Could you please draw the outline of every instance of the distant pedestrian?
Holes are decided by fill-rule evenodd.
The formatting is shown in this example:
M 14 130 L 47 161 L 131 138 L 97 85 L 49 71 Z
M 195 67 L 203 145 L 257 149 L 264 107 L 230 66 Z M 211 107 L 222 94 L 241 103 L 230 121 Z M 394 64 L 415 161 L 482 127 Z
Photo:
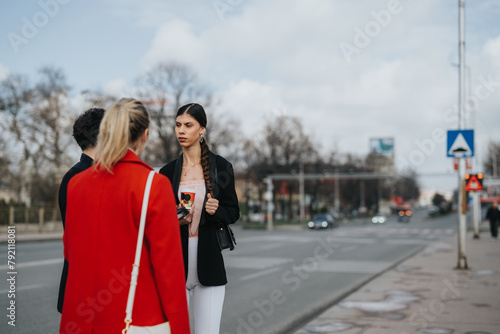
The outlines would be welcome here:
M 72 177 L 92 166 L 95 155 L 95 150 L 100 123 L 104 115 L 105 110 L 101 108 L 91 108 L 79 116 L 76 120 L 73 126 L 73 137 L 82 150 L 80 161 L 71 168 L 63 177 L 60 186 L 58 200 L 64 229 L 65 223 L 67 188 L 69 182 Z M 65 259 L 61 278 L 57 306 L 57 310 L 61 313 L 63 308 L 64 296 L 68 270 L 68 263 Z
M 488 210 L 486 214 L 486 220 L 489 220 L 492 239 L 497 240 L 498 238 L 498 226 L 500 222 L 500 212 L 498 209 L 498 202 L 494 200 L 491 206 Z
M 133 99 L 122 99 L 106 111 L 100 126 L 96 150 L 96 161 L 93 167 L 74 176 L 69 183 L 67 196 L 66 225 L 64 236 L 64 256 L 70 264 L 59 333 L 120 333 L 124 327 L 125 312 L 129 293 L 131 272 L 136 250 L 142 203 L 147 179 L 152 168 L 139 159 L 148 138 L 149 115 L 142 103 Z M 166 322 L 173 334 L 190 334 L 183 270 L 182 250 L 175 201 L 169 180 L 163 176 L 156 174 L 153 179 L 148 205 L 140 265 L 134 304 L 132 326 L 155 326 Z
M 181 107 L 176 114 L 175 134 L 183 152 L 180 157 L 161 168 L 160 173 L 166 175 L 171 181 L 177 204 L 190 199 L 182 196 L 194 194 L 194 204 L 187 219 L 189 223 L 181 225 L 181 233 L 186 279 L 186 290 L 189 302 L 193 304 L 195 334 L 218 334 L 219 330 L 227 280 L 221 249 L 216 234 L 220 224 L 234 224 L 239 218 L 239 207 L 235 188 L 233 167 L 227 160 L 211 152 L 203 135 L 206 131 L 207 119 L 205 111 L 201 105 L 195 103 L 191 103 Z

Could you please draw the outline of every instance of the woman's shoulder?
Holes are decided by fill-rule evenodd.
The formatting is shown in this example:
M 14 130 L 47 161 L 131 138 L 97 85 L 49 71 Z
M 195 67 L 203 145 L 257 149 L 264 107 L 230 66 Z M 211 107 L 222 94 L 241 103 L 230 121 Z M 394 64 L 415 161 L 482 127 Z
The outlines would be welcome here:
M 179 158 L 177 158 L 173 160 L 167 163 L 167 164 L 160 168 L 159 173 L 168 176 L 172 176 L 176 163 Z
M 217 168 L 220 169 L 226 169 L 231 168 L 232 170 L 232 164 L 225 158 L 217 154 L 210 152 L 213 156 L 216 162 Z
M 210 155 L 216 160 L 216 162 L 218 165 L 223 164 L 230 164 L 230 162 L 225 158 L 220 155 L 217 154 L 210 151 Z

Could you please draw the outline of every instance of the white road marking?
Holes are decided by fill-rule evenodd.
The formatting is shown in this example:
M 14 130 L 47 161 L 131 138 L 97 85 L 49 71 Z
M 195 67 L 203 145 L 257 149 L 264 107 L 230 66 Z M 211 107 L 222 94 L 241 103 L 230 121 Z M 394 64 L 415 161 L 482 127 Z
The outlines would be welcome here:
M 34 289 L 39 288 L 45 286 L 41 284 L 33 284 L 35 285 L 20 286 L 16 286 L 15 292 L 21 291 Z M 4 289 L 6 290 L 0 290 L 0 295 L 3 295 L 8 293 L 9 291 L 9 289 Z
M 345 273 L 372 273 L 381 271 L 389 267 L 394 262 L 382 261 L 323 261 L 318 263 L 318 267 L 316 271 L 322 272 Z
M 429 243 L 430 242 L 426 240 L 410 239 L 388 239 L 384 242 L 388 244 L 399 245 L 424 245 Z M 434 238 L 431 236 L 427 237 L 430 238 Z
M 63 264 L 63 258 L 56 258 L 54 259 L 50 259 L 34 261 L 26 262 L 16 262 L 15 267 L 15 271 L 20 268 L 32 267 L 48 265 L 57 264 Z M 2 265 L 1 267 L 0 265 L 0 270 L 4 270 L 9 269 L 9 265 Z
M 312 241 L 318 237 L 313 235 L 307 236 L 303 236 L 283 235 L 261 235 L 263 236 L 258 236 L 238 238 L 236 242 L 258 242 L 265 241 L 292 242 L 307 243 Z
M 293 261 L 293 259 L 289 258 L 262 257 L 249 257 L 240 256 L 236 257 L 226 257 L 225 262 L 226 267 L 244 269 L 258 269 L 262 270 L 278 266 L 282 264 L 288 263 Z
M 240 280 L 244 281 L 247 280 L 262 276 L 281 270 L 281 268 L 279 267 L 276 267 L 272 268 L 262 271 L 247 275 L 240 278 Z
M 335 242 L 340 243 L 359 244 L 373 244 L 380 241 L 378 241 L 374 239 L 352 238 L 347 238 L 341 237 L 343 238 L 334 237 L 330 237 L 326 239 L 330 243 Z

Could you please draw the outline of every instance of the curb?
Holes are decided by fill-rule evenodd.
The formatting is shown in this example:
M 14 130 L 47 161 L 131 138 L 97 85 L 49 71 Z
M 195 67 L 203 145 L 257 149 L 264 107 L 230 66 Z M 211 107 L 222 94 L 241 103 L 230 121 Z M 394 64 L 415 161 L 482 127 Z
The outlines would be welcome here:
M 17 233 L 15 239 L 16 243 L 27 242 L 34 242 L 47 241 L 62 240 L 63 232 L 47 232 L 45 233 L 41 233 L 37 234 L 33 233 L 29 234 Z M 0 234 L 0 244 L 8 244 L 8 234 Z
M 350 295 L 360 289 L 371 281 L 396 267 L 401 263 L 421 252 L 432 243 L 422 246 L 395 261 L 392 265 L 385 269 L 366 278 L 359 281 L 352 286 L 340 291 L 327 300 L 314 305 L 307 311 L 290 321 L 285 323 L 276 325 L 268 331 L 269 334 L 294 333 L 325 311 Z M 437 240 L 433 242 L 439 241 Z

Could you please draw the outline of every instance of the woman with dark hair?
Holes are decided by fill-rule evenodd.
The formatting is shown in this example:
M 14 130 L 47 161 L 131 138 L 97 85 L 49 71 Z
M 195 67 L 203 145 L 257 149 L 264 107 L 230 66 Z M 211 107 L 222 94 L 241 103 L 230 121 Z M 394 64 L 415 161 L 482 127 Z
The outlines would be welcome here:
M 234 184 L 234 174 L 232 166 L 227 160 L 211 152 L 203 136 L 206 130 L 207 120 L 206 114 L 201 104 L 191 103 L 181 107 L 178 111 L 176 116 L 175 133 L 183 152 L 180 157 L 161 168 L 160 172 L 170 179 L 177 203 L 185 202 L 186 198 L 182 198 L 188 194 L 194 198 L 190 212 L 181 222 L 181 241 L 183 250 L 188 300 L 193 306 L 195 334 L 218 334 L 227 280 L 223 259 L 216 233 L 219 223 L 231 224 L 239 220 L 239 210 L 237 197 Z M 190 203 L 192 198 L 187 198 Z

